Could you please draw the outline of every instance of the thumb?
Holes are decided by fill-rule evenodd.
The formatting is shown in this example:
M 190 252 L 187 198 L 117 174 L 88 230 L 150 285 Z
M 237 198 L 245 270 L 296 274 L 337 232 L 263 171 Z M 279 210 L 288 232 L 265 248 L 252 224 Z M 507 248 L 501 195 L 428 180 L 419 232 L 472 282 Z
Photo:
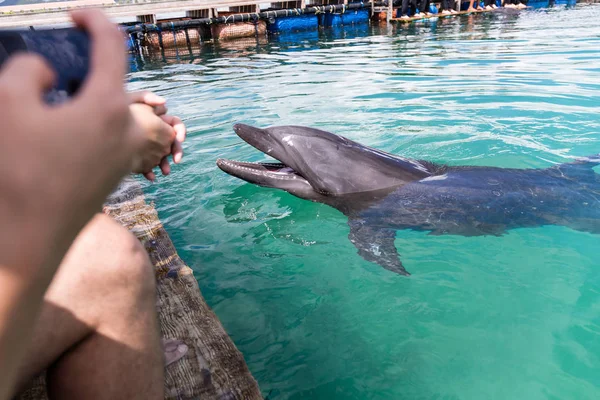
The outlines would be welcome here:
M 128 93 L 130 103 L 142 103 L 153 107 L 163 105 L 167 102 L 165 99 L 149 91 L 139 91 L 135 92 Z

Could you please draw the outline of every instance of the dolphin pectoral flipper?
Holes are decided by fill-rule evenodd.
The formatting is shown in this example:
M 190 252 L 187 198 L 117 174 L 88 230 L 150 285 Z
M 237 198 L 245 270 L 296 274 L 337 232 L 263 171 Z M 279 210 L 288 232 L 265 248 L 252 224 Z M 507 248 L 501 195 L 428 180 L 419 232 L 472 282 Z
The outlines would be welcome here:
M 349 238 L 358 250 L 358 254 L 364 259 L 371 262 L 376 263 L 388 270 L 406 276 L 410 275 L 403 266 L 394 243 L 395 237 L 395 230 L 370 226 L 362 221 L 354 220 L 349 220 L 350 229 Z

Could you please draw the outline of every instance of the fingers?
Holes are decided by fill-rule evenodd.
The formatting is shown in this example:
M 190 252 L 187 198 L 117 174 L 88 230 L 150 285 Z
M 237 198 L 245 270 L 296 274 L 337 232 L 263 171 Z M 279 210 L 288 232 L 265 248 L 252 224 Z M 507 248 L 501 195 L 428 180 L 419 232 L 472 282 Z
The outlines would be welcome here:
M 159 165 L 161 171 L 165 176 L 169 174 L 170 172 L 170 167 L 167 159 L 166 157 L 161 160 L 161 161 Z M 156 174 L 152 171 L 148 171 L 150 172 L 143 173 L 143 175 L 148 181 L 153 182 L 156 180 Z
M 51 88 L 55 82 L 56 76 L 54 71 L 43 57 L 32 54 L 19 54 L 10 58 L 2 69 L 0 77 L 0 81 L 3 87 L 11 87 L 17 84 L 19 91 L 22 95 L 35 97 L 41 100 L 44 92 Z
M 187 132 L 184 124 L 179 117 L 168 115 L 159 115 L 161 127 L 159 128 L 155 126 L 153 129 L 159 129 L 160 133 L 155 133 L 162 138 L 169 136 L 170 148 L 169 154 L 165 154 L 157 165 L 160 169 L 163 175 L 169 175 L 171 171 L 168 156 L 172 155 L 174 163 L 178 163 L 181 161 L 183 154 L 182 142 L 185 141 Z M 129 93 L 128 98 L 133 102 L 129 108 L 136 111 L 139 106 L 148 111 L 144 102 L 149 92 L 138 92 L 136 93 Z M 153 181 L 157 177 L 152 171 L 148 171 L 143 174 L 147 179 Z M 151 117 L 140 114 L 137 116 L 144 120 Z M 135 102 L 137 101 L 143 102 L 142 104 Z M 151 118 L 156 118 L 154 114 Z
M 159 96 L 152 92 L 144 90 L 146 91 L 142 91 L 132 92 L 128 94 L 131 103 L 142 103 L 153 107 L 163 105 L 166 103 L 166 99 L 160 96 Z
M 153 93 L 149 91 L 138 91 L 136 92 L 132 92 L 128 94 L 131 103 L 141 103 L 153 107 L 154 113 L 158 116 L 165 115 L 168 111 L 166 104 L 166 99 Z
M 151 171 L 151 172 L 144 173 L 143 176 L 148 180 L 152 182 L 154 182 L 156 180 L 156 176 L 154 172 Z
M 179 142 L 183 143 L 185 141 L 187 133 L 186 127 L 179 117 L 173 117 L 173 122 L 171 125 L 175 130 L 176 134 L 176 138 Z
M 172 146 L 172 151 L 173 161 L 176 163 L 180 163 L 183 156 L 183 151 L 182 144 L 185 140 L 187 132 L 184 124 L 179 117 L 168 115 L 164 115 L 160 117 L 175 130 L 176 136 Z
M 186 137 L 186 128 L 184 124 L 180 118 L 176 116 L 168 115 L 164 115 L 160 117 L 164 122 L 173 127 L 176 133 L 176 140 L 183 142 Z
M 182 143 L 178 140 L 177 139 L 173 142 L 172 149 L 173 160 L 176 164 L 180 163 L 183 156 L 183 152 Z
M 126 69 L 126 50 L 124 37 L 115 24 L 111 23 L 101 11 L 94 9 L 85 9 L 72 12 L 71 16 L 75 24 L 86 31 L 91 36 L 91 49 L 90 72 L 89 76 L 85 84 L 85 88 L 89 90 L 98 90 L 110 96 L 115 91 L 119 91 L 123 92 L 123 86 Z
M 153 107 L 155 115 L 160 116 L 165 115 L 168 111 L 168 109 L 166 105 L 157 105 Z
M 160 168 L 162 172 L 165 176 L 169 174 L 171 170 L 168 160 L 169 159 L 165 156 L 161 161 L 159 165 Z

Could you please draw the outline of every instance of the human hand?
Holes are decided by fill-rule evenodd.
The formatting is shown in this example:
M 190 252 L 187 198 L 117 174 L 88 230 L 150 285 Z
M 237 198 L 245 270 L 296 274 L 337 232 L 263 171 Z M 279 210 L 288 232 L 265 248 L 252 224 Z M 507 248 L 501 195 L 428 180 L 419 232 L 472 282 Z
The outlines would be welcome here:
M 100 11 L 83 9 L 72 14 L 74 22 L 89 33 L 91 38 L 91 57 L 89 74 L 76 96 L 61 105 L 50 106 L 44 102 L 44 93 L 54 84 L 55 74 L 43 58 L 30 54 L 11 57 L 0 71 L 0 171 L 0 322 L 0 398 L 9 398 L 17 379 L 17 372 L 25 357 L 44 295 L 61 261 L 77 235 L 94 214 L 100 211 L 103 202 L 122 177 L 132 169 L 132 156 L 143 143 L 141 131 L 131 127 L 132 118 L 123 84 L 126 68 L 126 51 L 122 34 Z
M 48 106 L 43 99 L 44 92 L 53 85 L 56 76 L 44 59 L 34 55 L 18 55 L 9 59 L 0 73 L 0 134 L 3 138 L 0 148 L 0 169 L 5 172 L 0 177 L 0 219 L 5 226 L 25 227 L 30 222 L 32 227 L 40 225 L 57 230 L 45 233 L 64 240 L 72 239 L 94 213 L 98 211 L 106 197 L 124 175 L 132 170 L 132 158 L 142 143 L 141 132 L 131 128 L 129 104 L 123 85 L 126 68 L 126 50 L 121 32 L 98 10 L 83 10 L 72 13 L 73 22 L 90 34 L 92 46 L 89 75 L 77 95 L 66 103 L 56 106 Z M 7 243 L 18 240 L 16 236 L 8 239 Z
M 134 92 L 131 92 L 128 94 L 129 100 L 131 104 L 137 103 L 141 104 L 145 104 L 153 108 L 155 115 L 160 116 L 165 114 L 169 111 L 166 105 L 166 99 L 150 91 L 138 91 Z
M 152 169 L 158 165 L 165 176 L 171 172 L 167 156 L 172 155 L 174 163 L 179 163 L 183 156 L 182 144 L 186 136 L 186 129 L 181 119 L 175 116 L 167 115 L 166 99 L 148 91 L 130 93 L 130 99 L 132 103 L 130 107 L 132 114 L 138 125 L 145 134 L 146 144 L 141 150 L 138 156 L 138 162 L 132 172 L 141 173 L 150 181 L 154 181 L 156 176 Z

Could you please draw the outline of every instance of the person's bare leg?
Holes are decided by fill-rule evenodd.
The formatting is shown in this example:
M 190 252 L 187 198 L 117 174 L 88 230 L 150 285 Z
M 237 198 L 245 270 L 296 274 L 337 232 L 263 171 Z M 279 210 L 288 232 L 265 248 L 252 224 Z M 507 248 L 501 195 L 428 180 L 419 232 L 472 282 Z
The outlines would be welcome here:
M 51 399 L 162 399 L 164 395 L 164 363 L 156 312 L 155 280 L 152 267 L 145 250 L 133 235 L 107 216 L 97 215 L 82 231 L 67 254 L 45 297 L 45 303 L 34 332 L 34 340 L 20 372 L 20 385 L 47 368 L 48 388 Z

